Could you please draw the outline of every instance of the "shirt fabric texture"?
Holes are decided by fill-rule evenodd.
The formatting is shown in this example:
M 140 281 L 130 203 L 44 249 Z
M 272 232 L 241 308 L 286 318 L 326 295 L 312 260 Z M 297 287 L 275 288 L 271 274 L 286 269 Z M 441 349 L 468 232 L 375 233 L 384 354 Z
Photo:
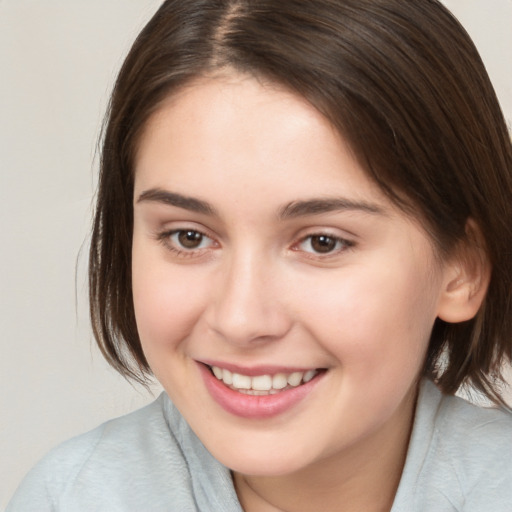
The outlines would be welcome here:
M 147 511 L 156 512 L 243 512 L 238 500 L 229 470 L 211 456 L 166 395 L 162 393 L 156 401 L 140 410 L 110 421 L 87 433 L 65 442 L 53 450 L 28 473 L 7 508 L 6 512 L 95 512 Z M 431 381 L 424 381 L 421 387 L 405 466 L 391 512 L 512 512 L 512 414 L 498 409 L 485 409 L 470 404 L 461 398 L 443 395 Z

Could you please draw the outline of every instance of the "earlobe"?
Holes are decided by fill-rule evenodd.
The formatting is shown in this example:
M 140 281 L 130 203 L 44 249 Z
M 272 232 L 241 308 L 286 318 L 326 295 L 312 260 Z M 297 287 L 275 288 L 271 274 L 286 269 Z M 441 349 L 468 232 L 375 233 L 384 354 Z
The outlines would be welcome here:
M 451 260 L 445 264 L 445 276 L 438 308 L 438 317 L 446 322 L 455 323 L 471 320 L 477 313 L 485 298 L 491 277 L 491 267 L 481 232 L 474 221 L 469 219 L 466 226 L 466 237 Z

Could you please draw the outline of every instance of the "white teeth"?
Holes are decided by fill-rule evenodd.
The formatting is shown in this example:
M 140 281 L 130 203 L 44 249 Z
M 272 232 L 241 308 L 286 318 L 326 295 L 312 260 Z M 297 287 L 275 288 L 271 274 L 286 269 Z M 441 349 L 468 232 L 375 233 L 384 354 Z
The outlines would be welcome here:
M 227 385 L 245 394 L 258 395 L 274 394 L 288 387 L 297 387 L 302 383 L 306 383 L 313 379 L 317 374 L 318 370 L 309 370 L 305 372 L 294 372 L 290 374 L 278 373 L 272 376 L 267 374 L 251 377 L 243 374 L 233 373 L 229 370 L 214 366 L 211 367 L 213 373 L 217 379 L 222 381 Z
M 288 384 L 287 378 L 285 374 L 280 373 L 275 375 L 274 375 L 272 379 L 272 388 L 273 388 L 277 390 L 284 389 Z
M 238 389 L 251 389 L 252 386 L 251 377 L 235 373 L 232 376 L 232 386 Z
M 306 383 L 309 382 L 317 373 L 317 371 L 313 370 L 307 370 L 309 371 L 305 372 L 303 379 L 305 384 Z
M 303 372 L 295 372 L 291 374 L 290 374 L 287 379 L 288 384 L 292 386 L 298 386 L 302 380 L 303 376 Z
M 222 379 L 225 384 L 230 385 L 233 383 L 233 375 L 229 370 L 223 369 L 222 372 Z
M 271 376 L 269 375 L 264 375 L 260 376 L 256 376 L 252 378 L 252 384 L 251 386 L 253 390 L 264 391 L 269 391 L 273 386 L 273 380 Z

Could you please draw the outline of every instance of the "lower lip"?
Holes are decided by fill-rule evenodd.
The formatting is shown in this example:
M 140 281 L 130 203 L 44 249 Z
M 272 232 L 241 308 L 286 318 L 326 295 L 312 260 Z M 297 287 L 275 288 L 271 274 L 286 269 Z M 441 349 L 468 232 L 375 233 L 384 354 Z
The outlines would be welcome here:
M 199 364 L 200 370 L 207 389 L 215 401 L 228 412 L 239 417 L 254 419 L 264 419 L 276 416 L 290 409 L 300 402 L 310 393 L 325 374 L 325 372 L 316 375 L 311 381 L 293 388 L 270 395 L 249 395 L 232 390 L 214 376 L 211 372 L 208 367 L 203 364 Z

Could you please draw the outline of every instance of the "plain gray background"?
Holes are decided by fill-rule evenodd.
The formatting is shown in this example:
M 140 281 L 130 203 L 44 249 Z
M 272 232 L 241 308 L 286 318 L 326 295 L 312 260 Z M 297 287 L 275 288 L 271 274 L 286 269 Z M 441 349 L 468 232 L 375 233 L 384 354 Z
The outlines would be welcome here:
M 96 144 L 103 114 L 114 77 L 134 37 L 160 4 L 160 0 L 0 0 L 0 220 L 1 224 L 0 279 L 1 298 L 0 307 L 1 348 L 0 369 L 0 511 L 28 469 L 50 448 L 64 439 L 92 428 L 104 420 L 131 410 L 153 399 L 150 393 L 129 384 L 107 367 L 93 343 L 88 323 L 85 273 L 92 202 L 97 167 Z M 485 61 L 510 125 L 512 118 L 512 0 L 445 0 L 473 37 Z

